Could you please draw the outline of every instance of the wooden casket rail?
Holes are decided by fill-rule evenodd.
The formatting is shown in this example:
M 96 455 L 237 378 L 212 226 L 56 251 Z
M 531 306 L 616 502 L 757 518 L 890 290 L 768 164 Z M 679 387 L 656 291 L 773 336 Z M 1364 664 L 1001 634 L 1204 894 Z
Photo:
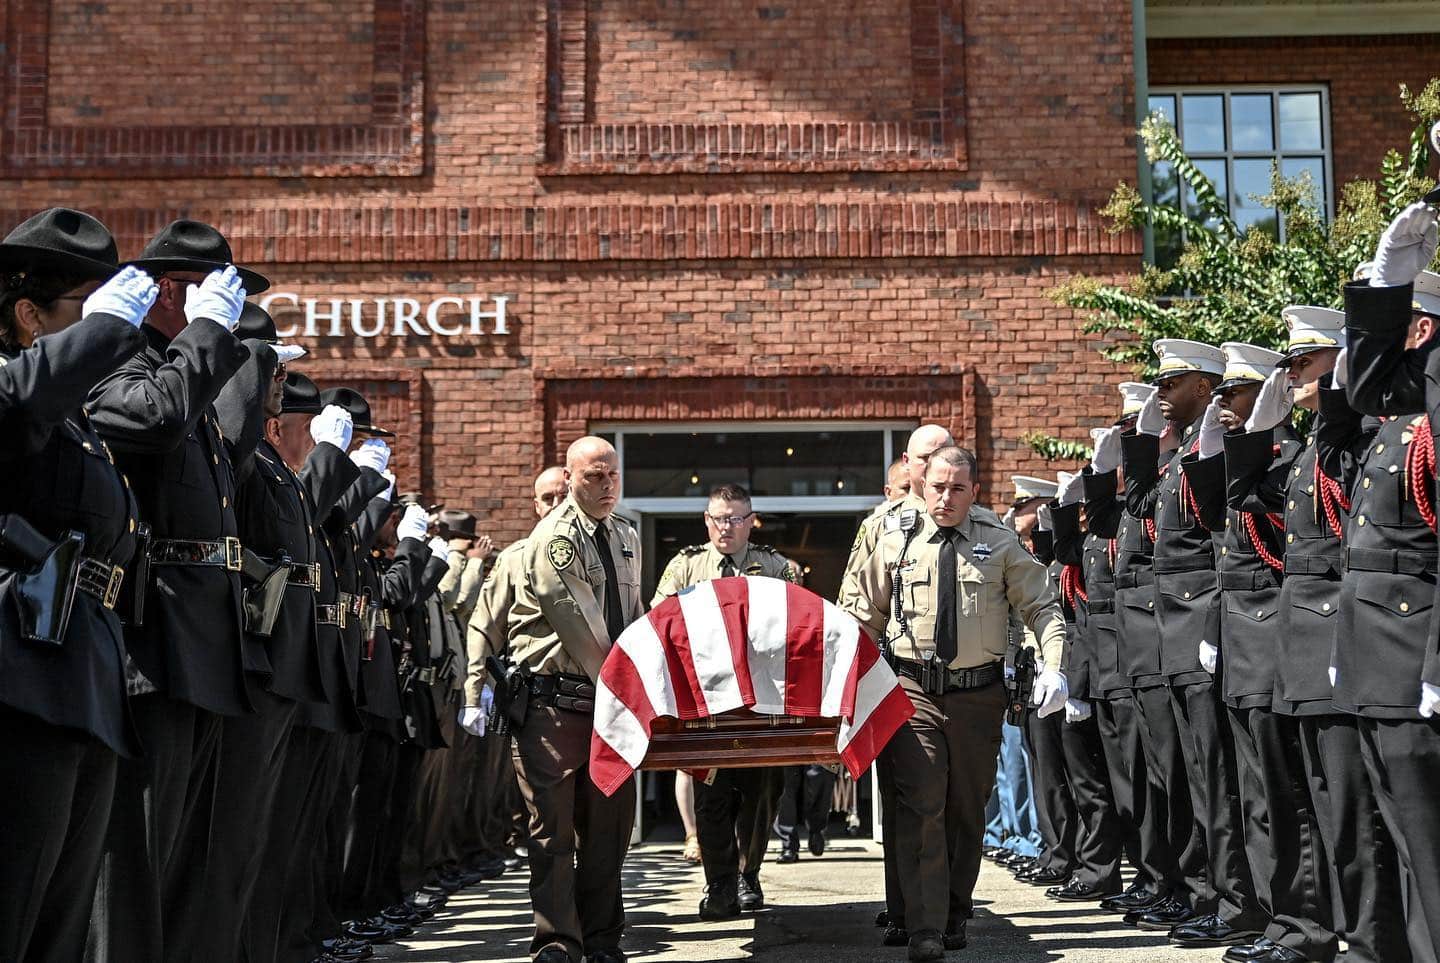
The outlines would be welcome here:
M 670 717 L 654 719 L 651 741 L 640 769 L 729 768 L 840 763 L 836 748 L 839 720 L 835 718 L 756 714 L 745 708 L 702 719 L 683 721 Z

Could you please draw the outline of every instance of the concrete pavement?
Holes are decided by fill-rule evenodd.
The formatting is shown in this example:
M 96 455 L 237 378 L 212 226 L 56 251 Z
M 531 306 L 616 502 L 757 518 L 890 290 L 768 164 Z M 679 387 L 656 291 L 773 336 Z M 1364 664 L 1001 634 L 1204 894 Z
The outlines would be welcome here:
M 729 923 L 701 924 L 695 914 L 704 879 L 700 869 L 682 861 L 678 843 L 633 847 L 626 864 L 626 889 L 629 925 L 623 947 L 632 960 L 656 963 L 741 960 L 768 963 L 903 963 L 905 950 L 879 947 L 880 930 L 873 926 L 874 915 L 883 905 L 882 869 L 878 844 L 840 838 L 817 860 L 802 852 L 802 862 L 790 865 L 767 864 L 763 876 L 768 909 Z M 947 955 L 955 963 L 1132 960 L 1142 963 L 1209 963 L 1220 960 L 1220 950 L 1181 950 L 1166 943 L 1163 934 L 1143 933 L 1123 925 L 1117 916 L 1095 912 L 1092 906 L 1055 903 L 1044 898 L 1042 889 L 1019 884 L 987 861 L 976 892 L 977 912 L 969 927 L 970 947 Z M 531 927 L 524 868 L 453 896 L 446 908 L 406 942 L 378 949 L 376 960 L 420 963 L 525 963 Z

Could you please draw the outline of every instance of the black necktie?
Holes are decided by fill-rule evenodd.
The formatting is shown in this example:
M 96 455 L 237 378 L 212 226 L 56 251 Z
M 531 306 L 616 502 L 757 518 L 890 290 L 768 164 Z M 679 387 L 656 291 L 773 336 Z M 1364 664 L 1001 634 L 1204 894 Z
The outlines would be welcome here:
M 611 643 L 616 640 L 625 628 L 625 622 L 615 566 L 610 550 L 607 525 L 602 521 L 597 523 L 593 537 L 597 545 L 605 578 L 605 620 Z
M 956 610 L 957 554 L 954 539 L 959 534 L 954 528 L 940 528 L 939 533 L 942 539 L 939 556 L 935 631 L 934 638 L 936 654 L 940 661 L 949 665 L 957 655 L 957 617 Z
M 731 577 L 736 575 L 736 567 L 732 558 L 728 555 L 723 555 L 720 567 L 720 573 L 721 577 Z

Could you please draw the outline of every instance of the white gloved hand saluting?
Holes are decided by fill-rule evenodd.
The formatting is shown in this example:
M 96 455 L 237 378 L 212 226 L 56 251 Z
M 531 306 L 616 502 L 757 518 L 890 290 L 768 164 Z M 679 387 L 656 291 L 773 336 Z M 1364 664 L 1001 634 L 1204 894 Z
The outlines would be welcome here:
M 1121 428 L 1117 426 L 1095 429 L 1091 433 L 1094 446 L 1094 451 L 1091 462 L 1091 468 L 1097 474 L 1103 474 L 1117 470 L 1120 466 L 1122 459 Z
M 300 345 L 292 344 L 284 344 L 274 346 L 274 350 L 280 364 L 288 364 L 307 354 L 307 349 Z
M 353 433 L 353 420 L 348 411 L 338 405 L 329 405 L 311 420 L 309 428 L 312 439 L 318 444 L 328 443 L 343 451 L 348 449 Z
M 396 477 L 388 468 L 380 473 L 382 477 L 387 481 L 388 487 L 377 496 L 392 503 L 397 483 Z
M 1066 700 L 1065 711 L 1065 722 L 1070 723 L 1082 722 L 1090 718 L 1092 714 L 1092 706 L 1088 701 L 1070 698 Z
M 1078 503 L 1083 499 L 1084 491 L 1084 479 L 1082 474 L 1062 472 L 1058 475 L 1060 485 L 1056 500 L 1058 505 L 1064 507 Z
M 1219 651 L 1217 647 L 1206 641 L 1201 641 L 1199 645 L 1198 652 L 1199 662 L 1206 672 L 1212 675 L 1217 671 Z
M 1220 418 L 1221 410 L 1219 398 L 1213 398 L 1204 412 L 1199 430 L 1198 453 L 1200 458 L 1205 459 L 1221 454 L 1224 449 L 1224 437 L 1226 429 Z
M 1138 413 L 1136 424 L 1137 433 L 1158 437 L 1164 433 L 1167 421 L 1160 408 L 1158 389 L 1151 392 Z
M 1294 404 L 1294 391 L 1290 383 L 1287 369 L 1277 369 L 1269 375 L 1259 391 L 1252 411 L 1245 424 L 1245 431 L 1251 433 L 1271 430 L 1289 420 Z
M 136 328 L 142 323 L 158 296 L 159 290 L 152 278 L 145 272 L 133 266 L 123 268 L 92 293 L 82 304 L 82 316 L 101 313 L 121 318 Z
M 246 294 L 242 280 L 235 268 L 231 266 L 213 272 L 199 285 L 187 285 L 184 312 L 188 322 L 192 323 L 200 318 L 207 318 L 233 332 L 237 326 L 244 304 Z
M 1427 683 L 1422 683 L 1419 710 L 1420 715 L 1427 719 L 1433 718 L 1440 707 L 1440 687 Z
M 1042 503 L 1037 508 L 1037 521 L 1036 526 L 1038 530 L 1053 531 L 1053 523 L 1051 511 L 1048 504 Z
M 388 466 L 391 450 L 386 442 L 377 438 L 371 438 L 363 441 L 350 455 L 351 461 L 361 468 L 369 468 L 378 473 L 384 472 Z
M 449 552 L 448 543 L 437 535 L 429 540 L 428 546 L 433 556 L 441 560 L 448 560 Z
M 1348 380 L 1348 346 L 1341 348 L 1337 354 L 1334 367 L 1331 373 L 1331 380 L 1334 388 L 1345 388 Z
M 425 542 L 428 529 L 428 517 L 424 509 L 418 505 L 408 505 L 405 510 L 400 521 L 397 525 L 396 532 L 397 539 L 402 540 L 410 537 Z
M 1058 671 L 1046 669 L 1039 674 L 1034 684 L 1032 703 L 1037 709 L 1038 716 L 1044 718 L 1064 708 L 1068 699 L 1068 683 L 1064 675 Z
M 1434 257 L 1440 241 L 1440 218 L 1435 209 L 1423 202 L 1417 202 L 1405 208 L 1391 223 L 1382 235 L 1375 254 L 1369 284 L 1374 287 L 1391 287 L 1412 284 L 1422 271 L 1426 269 Z

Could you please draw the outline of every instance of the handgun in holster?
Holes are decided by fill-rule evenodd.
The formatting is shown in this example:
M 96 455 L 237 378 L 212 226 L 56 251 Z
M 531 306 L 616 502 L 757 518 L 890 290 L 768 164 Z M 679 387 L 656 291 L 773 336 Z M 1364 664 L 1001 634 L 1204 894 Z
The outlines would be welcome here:
M 136 548 L 131 564 L 126 570 L 124 586 L 121 591 L 121 598 L 117 611 L 123 623 L 136 628 L 144 625 L 145 606 L 150 576 L 150 553 L 153 540 L 151 526 L 142 522 L 136 530 Z
M 1017 727 L 1023 724 L 1032 699 L 1036 673 L 1036 659 L 1033 649 L 1026 647 L 1020 647 L 1014 658 L 1013 674 L 1007 673 L 1005 682 L 1008 698 L 1006 722 Z
M 434 676 L 437 683 L 441 684 L 442 688 L 449 684 L 455 667 L 455 652 L 447 648 L 436 664 Z
M 70 530 L 57 541 L 47 538 L 17 514 L 0 515 L 0 564 L 12 570 L 7 589 L 15 597 L 22 633 L 27 639 L 58 645 L 63 643 L 78 586 L 77 573 L 84 545 L 84 534 Z
M 241 574 L 244 582 L 242 589 L 245 632 L 267 639 L 272 634 L 283 602 L 291 571 L 291 559 L 283 552 L 278 562 L 268 562 L 249 549 L 243 549 Z
M 920 681 L 922 689 L 926 694 L 934 696 L 941 696 L 946 693 L 949 674 L 947 665 L 932 652 L 926 653 L 920 661 L 921 673 Z

